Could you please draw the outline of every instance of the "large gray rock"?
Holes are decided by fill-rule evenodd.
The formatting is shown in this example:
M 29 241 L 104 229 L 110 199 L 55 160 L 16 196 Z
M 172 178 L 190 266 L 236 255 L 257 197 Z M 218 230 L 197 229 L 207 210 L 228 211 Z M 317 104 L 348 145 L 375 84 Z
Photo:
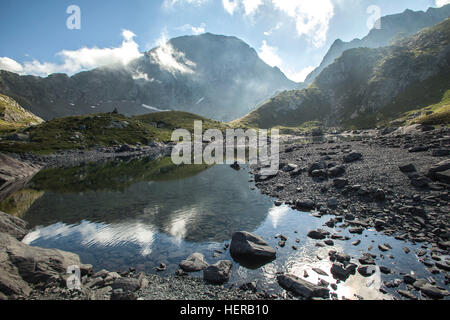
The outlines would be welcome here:
M 74 265 L 81 266 L 80 257 L 75 254 L 54 249 L 45 249 L 26 245 L 8 234 L 0 233 L 0 291 L 8 296 L 12 295 L 27 296 L 30 294 L 33 284 L 54 282 L 60 280 L 62 276 L 66 275 L 67 268 Z
M 309 299 L 317 297 L 324 298 L 329 298 L 329 289 L 316 285 L 290 274 L 285 274 L 277 276 L 277 280 L 280 286 L 286 290 L 290 291 L 295 294 L 303 297 Z
M 271 247 L 268 244 L 264 239 L 258 236 L 244 231 L 239 232 L 235 232 L 232 237 L 230 248 L 230 252 L 233 258 L 249 260 L 272 260 L 276 258 L 276 251 Z
M 111 288 L 115 290 L 118 289 L 122 289 L 124 293 L 125 292 L 134 292 L 140 289 L 141 285 L 141 281 L 139 279 L 131 278 L 125 278 L 121 277 L 121 278 L 116 279 L 112 285 L 111 283 Z
M 0 211 L 0 233 L 5 233 L 10 235 L 19 240 L 22 240 L 27 233 L 27 228 L 26 230 L 27 223 L 21 219 L 10 215 Z
M 32 177 L 35 174 L 42 168 L 37 165 L 27 163 L 10 157 L 0 153 L 0 161 L 1 165 L 0 176 L 0 202 L 8 195 L 24 186 Z
M 220 261 L 219 261 L 215 264 L 210 266 L 203 270 L 204 278 L 204 280 L 212 283 L 221 284 L 229 281 L 232 268 L 232 262 L 228 260 L 222 260 Z
M 196 272 L 201 271 L 208 267 L 209 265 L 204 259 L 204 255 L 200 253 L 193 253 L 186 259 L 182 261 L 179 265 L 184 271 L 189 272 Z
M 432 166 L 428 171 L 427 176 L 433 180 L 437 180 L 446 183 L 450 183 L 450 171 L 449 173 L 450 167 L 450 159 L 449 159 L 442 161 Z

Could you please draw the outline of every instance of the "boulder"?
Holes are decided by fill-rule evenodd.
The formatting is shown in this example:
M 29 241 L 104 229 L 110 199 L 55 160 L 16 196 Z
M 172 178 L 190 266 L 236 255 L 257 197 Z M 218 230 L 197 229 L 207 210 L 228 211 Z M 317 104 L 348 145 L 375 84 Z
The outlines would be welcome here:
M 215 264 L 210 266 L 203 270 L 203 277 L 205 281 L 218 284 L 221 284 L 229 281 L 230 276 L 232 268 L 232 262 L 228 260 L 223 260 L 219 261 Z
M 330 233 L 327 231 L 320 229 L 316 229 L 318 230 L 312 230 L 308 232 L 307 236 L 312 239 L 318 240 L 322 240 L 326 238 Z
M 69 266 L 81 266 L 80 257 L 75 254 L 54 249 L 45 249 L 36 247 L 32 247 L 19 241 L 15 238 L 5 233 L 0 233 L 0 292 L 6 295 L 28 296 L 31 292 L 33 284 L 44 283 L 57 282 L 66 275 L 67 270 Z
M 297 277 L 298 276 L 288 274 L 278 275 L 277 280 L 280 286 L 286 290 L 290 291 L 296 295 L 301 296 L 307 299 L 318 298 L 329 298 L 329 289 L 316 285 Z
M 140 289 L 141 285 L 141 283 L 139 279 L 131 278 L 126 278 L 122 277 L 117 279 L 111 284 L 112 289 L 117 290 L 115 289 L 120 289 L 124 292 L 134 292 Z
M 297 209 L 302 210 L 311 210 L 315 208 L 315 202 L 310 199 L 301 199 L 303 200 L 298 200 L 296 201 L 296 205 Z
M 196 272 L 201 271 L 208 267 L 209 265 L 204 259 L 204 255 L 200 253 L 194 253 L 189 256 L 189 257 L 182 261 L 179 265 L 184 271 L 189 272 Z
M 249 262 L 266 261 L 273 261 L 276 257 L 276 251 L 271 247 L 268 244 L 264 239 L 258 236 L 244 231 L 239 232 L 235 232 L 232 237 L 230 248 L 230 253 L 234 259 L 239 260 L 244 260 Z
M 19 240 L 23 239 L 27 233 L 27 228 L 26 230 L 27 223 L 19 218 L 10 215 L 0 211 L 0 233 L 5 233 Z

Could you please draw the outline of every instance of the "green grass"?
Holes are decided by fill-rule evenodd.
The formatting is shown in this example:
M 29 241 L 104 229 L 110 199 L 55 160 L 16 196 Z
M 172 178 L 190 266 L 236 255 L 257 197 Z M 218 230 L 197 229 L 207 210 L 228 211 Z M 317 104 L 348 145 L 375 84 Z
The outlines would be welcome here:
M 17 152 L 32 152 L 40 154 L 49 154 L 60 150 L 79 149 L 89 149 L 99 146 L 109 146 L 126 144 L 133 145 L 145 145 L 152 141 L 170 142 L 173 129 L 184 128 L 192 132 L 194 125 L 194 120 L 203 120 L 203 130 L 214 128 L 222 130 L 228 127 L 225 124 L 207 119 L 196 115 L 184 112 L 164 112 L 132 117 L 113 113 L 78 116 L 55 119 L 34 127 L 26 129 L 30 137 L 29 142 L 5 141 L 0 141 L 0 151 Z
M 420 124 L 438 126 L 450 126 L 450 90 L 447 90 L 444 95 L 442 99 L 439 103 L 428 106 L 423 108 L 417 109 L 404 113 L 402 116 L 395 120 L 396 123 L 400 123 L 404 125 Z
M 0 94 L 0 134 L 12 133 L 30 126 L 38 124 L 44 121 L 40 118 L 22 108 L 18 103 L 9 97 L 4 95 Z
M 295 127 L 277 126 L 273 128 L 280 130 L 280 134 L 289 135 L 297 135 L 306 134 L 311 132 L 316 129 L 320 128 L 322 124 L 318 121 L 310 121 L 302 124 L 299 126 Z

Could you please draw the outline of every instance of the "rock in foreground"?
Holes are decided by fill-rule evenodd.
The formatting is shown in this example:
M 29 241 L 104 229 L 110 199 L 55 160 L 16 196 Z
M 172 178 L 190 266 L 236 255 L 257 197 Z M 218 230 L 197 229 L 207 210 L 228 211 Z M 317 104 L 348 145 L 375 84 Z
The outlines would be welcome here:
M 237 260 L 244 260 L 248 262 L 271 261 L 276 258 L 276 251 L 271 247 L 268 244 L 264 239 L 256 235 L 252 234 L 248 232 L 240 231 L 242 232 L 235 232 L 232 237 L 230 248 L 230 252 L 233 257 Z
M 316 298 L 329 298 L 329 289 L 316 285 L 290 274 L 286 274 L 284 275 L 279 275 L 277 278 L 279 285 L 286 290 L 290 291 L 295 294 L 303 297 L 307 299 Z

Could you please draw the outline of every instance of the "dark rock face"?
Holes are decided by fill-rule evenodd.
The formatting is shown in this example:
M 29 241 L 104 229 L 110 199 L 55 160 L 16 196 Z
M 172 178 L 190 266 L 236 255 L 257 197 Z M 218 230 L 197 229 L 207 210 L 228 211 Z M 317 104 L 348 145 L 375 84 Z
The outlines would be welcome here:
M 242 232 L 235 232 L 232 237 L 230 248 L 230 253 L 235 260 L 239 262 L 244 264 L 248 264 L 252 265 L 254 262 L 257 266 L 261 263 L 266 263 L 275 259 L 276 257 L 276 251 L 271 247 L 268 244 L 264 239 L 256 235 L 252 234 L 248 232 L 240 231 Z
M 307 299 L 318 298 L 328 298 L 330 289 L 316 285 L 290 274 L 286 274 L 284 275 L 279 275 L 277 278 L 279 285 L 286 290 L 290 291 L 295 294 L 303 297 Z
M 221 284 L 229 281 L 230 276 L 232 268 L 232 262 L 228 260 L 223 260 L 219 261 L 215 264 L 210 266 L 203 270 L 203 277 L 205 281 L 218 284 Z

